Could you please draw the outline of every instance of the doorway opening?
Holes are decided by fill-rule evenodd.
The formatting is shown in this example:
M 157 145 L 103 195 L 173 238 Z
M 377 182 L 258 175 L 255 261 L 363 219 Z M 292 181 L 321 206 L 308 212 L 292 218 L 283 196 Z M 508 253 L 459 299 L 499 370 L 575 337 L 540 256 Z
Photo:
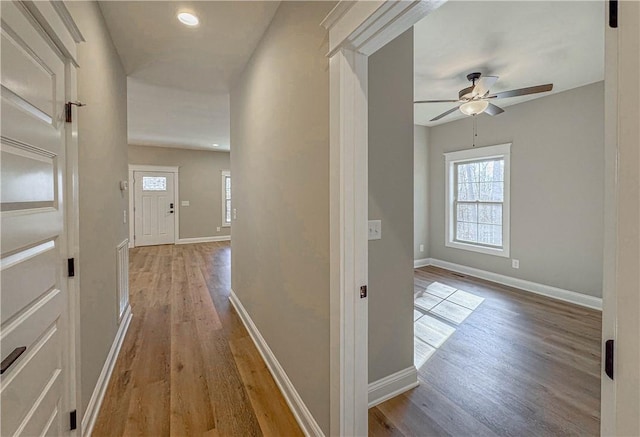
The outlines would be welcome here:
M 340 265 L 340 277 L 334 279 L 336 300 L 345 296 L 346 300 L 335 306 L 334 314 L 339 318 L 341 330 L 332 334 L 348 344 L 354 338 L 363 338 L 362 329 L 368 322 L 367 306 L 349 293 L 367 281 L 367 224 L 360 211 L 366 210 L 368 190 L 367 167 L 367 82 L 370 78 L 367 69 L 367 58 L 444 3 L 423 1 L 412 5 L 339 7 L 325 20 L 326 27 L 330 29 L 330 55 L 332 62 L 332 121 L 332 149 L 336 157 L 335 172 L 332 178 L 336 211 L 341 212 L 333 217 L 332 224 L 338 235 L 332 242 L 332 250 L 336 252 L 335 262 Z M 627 31 L 606 28 L 605 135 L 605 188 L 606 196 L 604 242 L 605 250 L 603 298 L 604 305 L 603 336 L 623 338 L 628 348 L 638 349 L 627 342 L 628 336 L 615 332 L 615 320 L 620 324 L 621 310 L 616 303 L 624 292 L 615 285 L 620 281 L 637 283 L 637 277 L 625 276 L 630 272 L 616 270 L 618 254 L 626 250 L 617 243 L 616 226 L 630 225 L 631 229 L 637 229 L 637 222 L 625 221 L 615 210 L 621 206 L 617 194 L 625 191 L 615 170 L 622 163 L 614 158 L 621 151 L 635 158 L 631 138 L 637 137 L 637 128 L 629 124 L 628 131 L 620 129 L 620 125 L 625 125 L 625 117 L 618 118 L 617 102 L 626 103 L 633 114 L 637 113 L 637 104 L 621 93 L 620 78 L 635 90 L 637 86 L 631 78 L 632 65 L 637 65 L 637 42 L 637 7 L 628 5 L 627 13 Z M 621 386 L 602 377 L 602 430 L 611 430 L 622 424 L 624 429 L 634 429 L 629 417 L 616 417 L 614 389 Z M 362 387 L 362 375 L 346 371 L 334 395 L 360 406 L 364 402 L 358 389 Z M 344 359 L 342 354 L 336 361 L 350 369 L 367 368 L 367 347 L 355 348 L 355 359 Z M 337 423 L 335 429 L 363 429 L 362 419 L 358 414 L 355 420 Z M 635 373 L 626 380 L 637 390 Z M 636 216 L 623 205 L 623 217 Z M 625 355 L 631 365 L 638 358 Z M 637 332 L 637 324 L 627 326 L 633 332 Z M 637 252 L 632 252 L 630 257 L 637 260 Z M 637 184 L 637 178 L 631 178 L 630 183 Z M 624 390 L 628 395 L 633 390 Z

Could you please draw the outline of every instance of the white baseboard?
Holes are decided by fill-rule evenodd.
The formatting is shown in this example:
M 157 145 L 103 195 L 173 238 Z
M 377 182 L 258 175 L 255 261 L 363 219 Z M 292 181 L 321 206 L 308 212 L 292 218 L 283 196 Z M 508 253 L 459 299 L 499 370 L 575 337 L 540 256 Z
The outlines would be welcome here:
M 429 264 L 438 267 L 505 285 L 548 297 L 585 307 L 602 311 L 602 299 L 573 291 L 558 288 L 525 280 L 511 277 L 458 264 L 431 258 Z
M 210 237 L 206 237 L 184 238 L 178 239 L 175 244 L 189 244 L 200 243 L 211 242 L 230 241 L 232 237 L 228 236 L 212 236 Z
M 369 384 L 368 389 L 368 407 L 371 408 L 383 402 L 418 386 L 419 384 L 417 377 L 417 369 L 413 365 L 408 368 L 402 370 L 379 380 Z
M 82 435 L 85 437 L 90 437 L 102 403 L 109 382 L 119 353 L 131 321 L 132 317 L 131 307 L 128 306 L 124 313 L 123 317 L 108 355 L 104 364 L 82 420 Z
M 235 293 L 231 289 L 230 294 L 230 300 L 232 304 L 252 339 L 285 399 L 295 417 L 303 432 L 307 436 L 324 436 L 323 432 L 306 406 L 282 367 L 268 345 Z
M 414 260 L 414 268 L 418 268 L 427 266 L 431 265 L 431 258 L 426 258 L 422 259 L 418 259 Z

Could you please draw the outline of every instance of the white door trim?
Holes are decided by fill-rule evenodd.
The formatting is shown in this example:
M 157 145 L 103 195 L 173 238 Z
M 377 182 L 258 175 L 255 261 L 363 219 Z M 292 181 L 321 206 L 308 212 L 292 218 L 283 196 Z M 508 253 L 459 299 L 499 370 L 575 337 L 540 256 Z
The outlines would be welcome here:
M 175 225 L 174 240 L 174 244 L 178 244 L 180 239 L 179 234 L 179 217 L 180 213 L 179 186 L 179 166 L 163 166 L 130 164 L 128 173 L 129 209 L 128 219 L 129 227 L 129 248 L 135 247 L 135 215 L 134 211 L 135 205 L 134 172 L 165 172 L 174 174 L 174 183 L 175 209 L 174 219 Z
M 443 0 L 422 1 L 341 1 L 329 14 L 322 23 L 329 32 L 330 86 L 330 263 L 331 276 L 330 307 L 330 387 L 331 435 L 367 435 L 368 379 L 368 308 L 367 299 L 360 298 L 360 287 L 366 285 L 368 280 L 368 251 L 367 228 L 368 194 L 368 102 L 367 97 L 368 57 L 442 4 Z
M 639 157 L 640 129 L 638 123 L 640 116 L 640 88 L 637 80 L 640 67 L 640 3 L 632 1 L 624 1 L 618 3 L 618 28 L 612 30 L 608 25 L 608 16 L 605 37 L 605 197 L 605 253 L 603 299 L 603 340 L 615 339 L 614 381 L 601 372 L 601 435 L 640 435 L 640 347 L 638 341 L 640 330 L 638 319 L 640 306 L 638 266 L 640 262 L 640 180 L 640 161 Z M 604 346 L 602 366 L 604 370 Z
M 66 167 L 66 186 L 67 242 L 67 258 L 74 258 L 76 267 L 80 265 L 79 234 L 79 199 L 78 182 L 79 178 L 78 157 L 78 126 L 76 113 L 71 124 L 67 124 L 65 131 L 67 152 Z M 78 401 L 81 397 L 81 347 L 80 328 L 81 324 L 80 305 L 80 288 L 79 284 L 81 272 L 76 268 L 74 277 L 67 279 L 69 322 L 70 347 L 69 348 L 71 373 L 69 391 L 71 404 L 69 409 L 76 409 L 77 417 L 83 417 L 82 405 Z M 66 86 L 66 94 L 70 101 L 77 101 L 77 68 L 75 63 L 67 62 L 65 75 L 68 79 Z M 82 435 L 82 428 L 74 433 L 72 430 L 72 435 Z
M 366 217 L 368 190 L 367 173 L 367 57 L 405 31 L 418 21 L 443 4 L 447 0 L 397 1 L 349 1 L 341 0 L 322 23 L 329 33 L 330 83 L 330 245 L 331 286 L 330 295 L 331 332 L 330 337 L 331 435 L 367 435 L 367 398 L 366 383 L 368 363 L 366 340 L 368 318 L 366 302 L 359 300 L 359 286 L 367 283 L 367 262 Z M 618 290 L 611 283 L 608 291 L 605 283 L 603 320 L 605 328 L 616 324 L 616 313 L 607 311 L 607 305 L 614 306 Z M 602 408 L 602 431 L 610 430 L 616 418 L 614 393 L 612 405 Z M 615 164 L 618 147 L 616 135 L 606 135 L 605 161 Z M 617 114 L 608 99 L 605 111 L 608 133 L 617 129 Z M 618 96 L 622 91 L 614 78 L 617 74 L 617 63 L 605 79 L 605 86 Z M 615 228 L 605 235 L 607 254 L 616 254 Z M 613 180 L 615 171 L 606 172 L 608 191 L 619 192 L 619 181 Z M 617 208 L 609 208 L 604 221 L 610 225 L 618 220 Z M 605 276 L 616 278 L 615 262 L 604 262 Z M 603 401 L 607 395 L 603 384 Z

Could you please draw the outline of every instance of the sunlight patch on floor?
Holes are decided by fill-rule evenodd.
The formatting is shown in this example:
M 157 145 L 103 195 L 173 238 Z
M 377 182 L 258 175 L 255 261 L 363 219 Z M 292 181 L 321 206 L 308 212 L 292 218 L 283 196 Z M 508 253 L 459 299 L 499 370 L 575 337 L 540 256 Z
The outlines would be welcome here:
M 416 295 L 414 302 L 414 364 L 419 370 L 435 352 L 456 330 L 455 325 L 461 324 L 485 299 L 468 292 L 457 289 L 438 282 L 433 282 L 422 292 Z

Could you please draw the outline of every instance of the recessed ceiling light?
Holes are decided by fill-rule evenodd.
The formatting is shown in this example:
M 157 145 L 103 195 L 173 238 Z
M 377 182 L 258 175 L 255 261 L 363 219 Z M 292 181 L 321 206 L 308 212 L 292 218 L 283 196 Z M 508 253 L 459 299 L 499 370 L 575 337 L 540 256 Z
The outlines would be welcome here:
M 219 147 L 219 144 L 215 143 L 211 145 L 214 147 Z
M 190 13 L 186 12 L 183 12 L 178 14 L 177 19 L 178 17 L 179 21 L 188 26 L 194 27 L 198 25 L 199 21 L 198 17 Z

